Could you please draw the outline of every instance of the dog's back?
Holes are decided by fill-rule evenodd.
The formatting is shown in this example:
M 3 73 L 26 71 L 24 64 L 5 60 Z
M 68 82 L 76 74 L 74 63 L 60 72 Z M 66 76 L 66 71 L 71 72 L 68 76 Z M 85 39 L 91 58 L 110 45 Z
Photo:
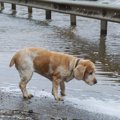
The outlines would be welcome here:
M 59 67 L 64 67 L 64 69 L 69 69 L 71 64 L 73 63 L 69 63 L 73 60 L 75 60 L 75 58 L 73 56 L 64 54 L 62 53 L 50 51 L 47 50 L 42 48 L 26 48 L 24 49 L 23 49 L 19 51 L 15 54 L 11 60 L 11 61 L 9 66 L 12 67 L 15 63 L 16 68 L 19 69 L 24 68 L 29 66 L 33 67 L 34 71 L 39 73 L 41 74 L 45 74 L 43 73 L 54 71 Z

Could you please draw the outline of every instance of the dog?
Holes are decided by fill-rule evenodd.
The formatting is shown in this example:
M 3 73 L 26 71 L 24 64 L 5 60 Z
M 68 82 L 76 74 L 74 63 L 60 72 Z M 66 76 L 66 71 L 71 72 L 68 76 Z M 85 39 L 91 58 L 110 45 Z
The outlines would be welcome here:
M 68 82 L 74 78 L 78 80 L 82 80 L 86 82 L 87 84 L 92 85 L 97 83 L 97 81 L 95 75 L 95 67 L 94 63 L 89 60 L 80 59 L 71 55 L 66 54 L 58 52 L 50 51 L 46 49 L 42 48 L 25 48 L 15 53 L 15 55 L 13 56 L 9 65 L 11 68 L 15 63 L 15 66 L 19 73 L 21 81 L 20 80 L 19 86 L 23 94 L 23 97 L 27 99 L 29 99 L 33 97 L 33 95 L 28 93 L 27 89 L 26 88 L 27 83 L 29 82 L 33 74 L 33 72 L 35 72 L 47 78 L 52 81 L 52 95 L 54 96 L 55 100 L 59 101 L 62 100 L 62 96 L 65 96 L 65 82 Z M 58 96 L 58 88 L 60 84 L 61 94 L 61 96 Z

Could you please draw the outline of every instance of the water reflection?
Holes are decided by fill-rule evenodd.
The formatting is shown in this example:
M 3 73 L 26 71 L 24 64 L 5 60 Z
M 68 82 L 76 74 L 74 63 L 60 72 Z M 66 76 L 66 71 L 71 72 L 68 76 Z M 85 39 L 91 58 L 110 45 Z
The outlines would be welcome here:
M 28 16 L 29 19 L 33 18 L 32 17 L 32 13 L 29 13 Z
M 11 15 L 14 16 L 16 16 L 17 11 L 16 10 L 12 10 L 12 11 Z
M 101 34 L 100 38 L 99 42 L 100 40 L 99 45 L 99 57 L 101 62 L 105 63 L 106 53 L 106 36 L 103 35 L 103 37 Z
M 100 36 L 100 38 L 99 42 L 100 40 L 99 45 L 99 58 L 101 62 L 102 62 L 104 66 L 103 67 L 105 71 L 112 71 L 118 74 L 116 74 L 116 75 L 120 74 L 120 68 L 119 63 L 114 63 L 116 62 L 112 61 L 111 57 L 110 59 L 109 57 L 106 53 L 106 36 Z

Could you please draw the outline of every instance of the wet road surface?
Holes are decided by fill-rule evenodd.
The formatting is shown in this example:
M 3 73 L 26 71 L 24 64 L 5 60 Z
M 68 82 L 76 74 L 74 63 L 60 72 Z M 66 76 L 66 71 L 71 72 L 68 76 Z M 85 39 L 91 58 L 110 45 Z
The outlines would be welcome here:
M 70 27 L 69 21 L 69 17 L 70 16 L 56 13 L 52 13 L 53 17 L 52 21 L 45 21 L 44 10 L 38 10 L 34 9 L 32 18 L 28 18 L 27 9 L 24 7 L 18 7 L 17 15 L 11 15 L 13 11 L 10 11 L 10 5 L 6 4 L 6 8 L 0 16 L 0 64 L 0 102 L 1 100 L 0 108 L 0 119 L 11 120 L 17 119 L 26 120 L 38 119 L 42 120 L 57 120 L 61 119 L 66 120 L 76 120 L 74 119 L 83 120 L 120 120 L 120 55 L 119 51 L 120 49 L 120 24 L 114 23 L 109 23 L 108 30 L 108 37 L 100 37 L 99 34 L 100 21 L 91 19 L 78 17 L 77 20 L 77 27 Z M 37 74 L 34 75 L 28 86 L 29 91 L 35 96 L 30 100 L 26 101 L 22 99 L 22 95 L 18 87 L 19 80 L 19 76 L 15 68 L 9 68 L 9 62 L 13 54 L 18 50 L 24 47 L 32 47 L 30 46 L 39 47 L 43 47 L 52 50 L 63 52 L 77 56 L 81 58 L 87 58 L 91 59 L 95 63 L 97 70 L 96 77 L 97 75 L 98 84 L 93 86 L 86 85 L 83 81 L 74 80 L 66 84 L 66 93 L 67 95 L 62 102 L 56 103 L 51 93 L 51 82 L 45 78 Z
M 35 97 L 30 100 L 26 101 L 22 99 L 20 95 L 18 95 L 11 93 L 0 93 L 1 104 L 0 107 L 1 107 L 0 114 L 0 119 L 5 120 L 119 120 L 119 118 L 111 116 L 105 114 L 101 114 L 88 111 L 87 110 L 79 109 L 76 106 L 75 108 L 76 104 L 70 104 L 72 103 L 68 100 L 63 101 L 58 103 L 52 98 L 44 94 L 47 92 L 42 91 L 39 97 Z

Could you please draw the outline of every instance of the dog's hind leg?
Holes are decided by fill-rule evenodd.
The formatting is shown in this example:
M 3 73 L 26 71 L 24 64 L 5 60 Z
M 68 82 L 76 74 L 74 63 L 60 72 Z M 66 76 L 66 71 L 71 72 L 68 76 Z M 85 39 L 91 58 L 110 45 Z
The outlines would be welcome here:
M 30 70 L 27 70 L 19 71 L 21 80 L 19 84 L 19 86 L 23 94 L 23 98 L 28 99 L 32 98 L 34 96 L 31 94 L 29 94 L 26 88 L 27 84 L 30 80 L 33 74 L 33 71 L 29 69 Z

